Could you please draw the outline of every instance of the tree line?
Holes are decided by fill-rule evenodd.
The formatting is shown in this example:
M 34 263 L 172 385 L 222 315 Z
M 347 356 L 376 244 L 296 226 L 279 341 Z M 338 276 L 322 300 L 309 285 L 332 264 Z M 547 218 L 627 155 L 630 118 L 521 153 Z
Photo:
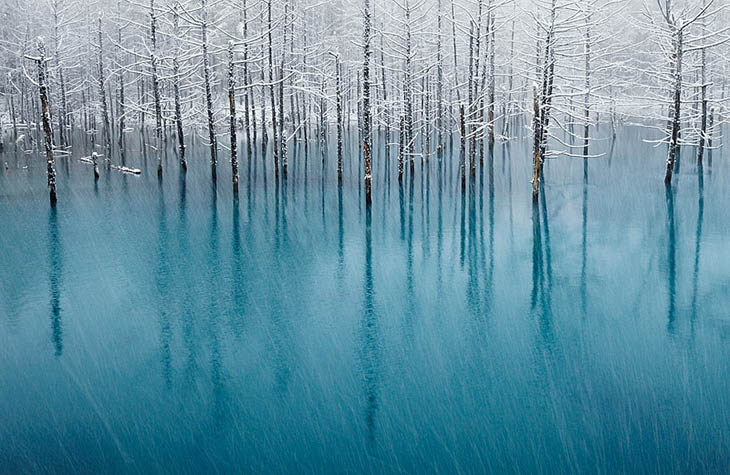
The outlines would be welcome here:
M 238 190 L 239 152 L 249 158 L 270 148 L 276 179 L 287 177 L 290 143 L 319 147 L 323 161 L 327 143 L 336 139 L 338 182 L 342 182 L 343 141 L 357 139 L 366 203 L 371 204 L 372 163 L 375 140 L 385 149 L 384 160 L 394 163 L 399 183 L 416 173 L 416 162 L 458 159 L 462 189 L 498 141 L 531 140 L 533 200 L 538 200 L 545 161 L 555 158 L 596 158 L 591 145 L 596 139 L 613 138 L 622 122 L 646 127 L 645 140 L 667 145 L 665 183 L 671 183 L 680 146 L 694 145 L 699 165 L 725 120 L 725 81 L 730 33 L 727 2 L 716 0 L 114 0 L 7 0 L 0 8 L 0 70 L 0 119 L 15 148 L 45 152 L 50 200 L 55 203 L 55 160 L 88 148 L 98 178 L 97 160 L 124 171 L 131 139 L 154 151 L 159 177 L 164 173 L 161 149 L 173 140 L 182 171 L 188 170 L 186 144 L 194 134 L 208 145 L 211 179 L 216 181 L 220 155 L 230 162 L 234 190 Z

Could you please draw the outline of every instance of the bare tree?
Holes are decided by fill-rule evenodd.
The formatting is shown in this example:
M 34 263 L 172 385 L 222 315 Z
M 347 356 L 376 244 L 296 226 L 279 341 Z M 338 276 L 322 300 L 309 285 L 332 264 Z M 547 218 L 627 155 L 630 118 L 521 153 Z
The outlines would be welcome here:
M 230 145 L 232 172 L 232 180 L 234 193 L 238 193 L 238 183 L 239 179 L 238 174 L 237 137 L 237 120 L 236 115 L 235 92 L 236 84 L 235 80 L 234 49 L 233 42 L 229 40 L 228 47 L 228 96 L 230 120 Z
M 38 84 L 44 136 L 45 151 L 47 162 L 47 181 L 49 192 L 51 207 L 57 203 L 55 161 L 53 151 L 52 132 L 49 114 L 50 106 L 48 96 L 46 69 L 46 53 L 45 44 L 42 38 L 39 38 L 37 42 L 38 58 L 33 58 L 37 64 L 38 72 Z
M 371 158 L 371 122 L 370 99 L 370 61 L 371 49 L 370 45 L 371 39 L 371 21 L 370 0 L 364 0 L 363 9 L 363 50 L 364 54 L 363 65 L 363 139 L 364 167 L 365 171 L 364 180 L 367 206 L 371 205 L 372 201 L 371 188 L 372 175 Z

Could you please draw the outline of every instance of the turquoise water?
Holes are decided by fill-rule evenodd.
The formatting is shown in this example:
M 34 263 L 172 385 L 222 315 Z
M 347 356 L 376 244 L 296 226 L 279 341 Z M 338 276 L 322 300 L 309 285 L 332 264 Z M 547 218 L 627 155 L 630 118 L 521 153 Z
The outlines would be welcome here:
M 236 199 L 231 192 L 229 163 L 222 158 L 216 187 L 211 184 L 207 152 L 201 145 L 191 145 L 187 176 L 181 175 L 171 146 L 164 158 L 164 178 L 158 182 L 154 157 L 130 152 L 126 164 L 144 169 L 140 177 L 105 170 L 95 184 L 91 167 L 74 159 L 58 160 L 58 207 L 49 208 L 42 157 L 3 153 L 0 185 L 0 472 L 159 472 L 229 471 L 263 473 L 426 472 L 725 472 L 730 464 L 730 233 L 728 152 L 716 150 L 699 175 L 693 148 L 684 148 L 671 193 L 662 184 L 665 150 L 641 142 L 641 130 L 625 128 L 616 139 L 596 145 L 605 156 L 589 160 L 562 158 L 547 162 L 543 200 L 534 208 L 530 196 L 530 160 L 527 142 L 495 147 L 465 194 L 459 190 L 458 155 L 416 164 L 416 175 L 399 188 L 394 163 L 387 171 L 382 149 L 376 154 L 372 210 L 364 209 L 354 141 L 346 152 L 344 184 L 337 188 L 335 154 L 330 153 L 323 168 L 320 150 L 291 149 L 288 180 L 275 181 L 270 157 L 241 160 L 241 189 Z

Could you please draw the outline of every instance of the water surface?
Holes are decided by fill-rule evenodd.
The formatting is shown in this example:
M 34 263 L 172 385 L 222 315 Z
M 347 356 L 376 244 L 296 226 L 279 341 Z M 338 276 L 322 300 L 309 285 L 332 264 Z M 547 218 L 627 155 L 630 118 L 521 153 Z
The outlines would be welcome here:
M 96 183 L 90 166 L 73 159 L 58 160 L 58 207 L 49 208 L 43 157 L 4 153 L 0 179 L 0 471 L 156 472 L 239 471 L 259 473 L 596 471 L 625 472 L 724 472 L 730 464 L 730 239 L 728 154 L 718 149 L 700 171 L 691 148 L 684 148 L 673 188 L 667 192 L 662 181 L 665 150 L 641 142 L 642 130 L 628 128 L 596 146 L 601 158 L 549 160 L 541 202 L 531 204 L 529 141 L 495 145 L 463 194 L 458 183 L 458 153 L 416 164 L 416 174 L 399 187 L 394 161 L 387 167 L 382 146 L 376 154 L 372 210 L 365 209 L 355 142 L 348 144 L 342 188 L 337 185 L 334 146 L 324 162 L 318 148 L 291 147 L 288 179 L 275 180 L 270 155 L 241 159 L 241 188 L 237 198 L 231 191 L 229 161 L 221 158 L 217 186 L 211 183 L 207 152 L 200 144 L 191 144 L 188 175 L 181 175 L 172 144 L 164 155 L 164 179 L 157 181 L 155 158 L 136 149 L 128 152 L 127 165 L 144 169 L 140 177 L 105 170 Z

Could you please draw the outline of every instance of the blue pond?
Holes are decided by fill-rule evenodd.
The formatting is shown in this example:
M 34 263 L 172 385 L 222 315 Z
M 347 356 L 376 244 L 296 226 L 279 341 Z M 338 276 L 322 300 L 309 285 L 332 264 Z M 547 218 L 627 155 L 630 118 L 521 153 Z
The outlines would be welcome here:
M 206 148 L 191 144 L 187 176 L 181 174 L 171 142 L 163 158 L 164 177 L 158 182 L 154 157 L 132 149 L 126 165 L 143 169 L 139 177 L 101 168 L 101 176 L 95 184 L 91 167 L 74 157 L 57 160 L 59 205 L 49 208 L 43 157 L 5 151 L 0 170 L 0 472 L 246 472 L 253 473 L 544 472 L 725 472 L 730 464 L 730 168 L 727 150 L 715 150 L 699 170 L 691 147 L 684 148 L 673 187 L 667 192 L 662 181 L 666 149 L 641 142 L 645 131 L 626 126 L 615 140 L 598 143 L 592 160 L 557 158 L 546 162 L 542 200 L 534 207 L 531 198 L 529 141 L 496 146 L 461 193 L 458 166 L 458 139 L 442 160 L 415 161 L 415 175 L 398 184 L 394 152 L 387 167 L 382 144 L 374 159 L 373 207 L 365 209 L 355 138 L 347 145 L 342 188 L 338 187 L 333 143 L 324 162 L 318 148 L 290 147 L 288 179 L 275 180 L 271 155 L 241 159 L 241 189 L 234 198 L 226 152 L 221 151 L 217 186 L 212 185 Z

